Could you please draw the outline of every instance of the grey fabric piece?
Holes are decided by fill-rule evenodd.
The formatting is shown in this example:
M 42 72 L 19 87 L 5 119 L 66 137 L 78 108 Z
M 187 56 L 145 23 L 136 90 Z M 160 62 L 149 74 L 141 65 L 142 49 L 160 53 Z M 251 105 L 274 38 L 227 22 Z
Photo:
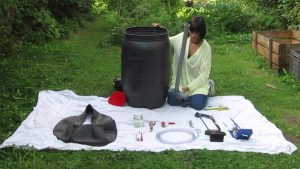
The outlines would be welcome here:
M 182 71 L 182 67 L 185 53 L 187 40 L 188 36 L 188 33 L 190 29 L 190 24 L 186 23 L 185 25 L 184 23 L 184 32 L 183 36 L 181 49 L 179 59 L 179 61 L 177 69 L 177 73 L 175 85 L 175 92 L 179 92 L 179 85 Z
M 91 105 L 88 105 L 85 110 L 81 115 L 68 117 L 58 122 L 53 131 L 53 133 L 58 139 L 63 141 L 67 143 L 77 143 L 89 145 L 94 146 L 104 146 L 116 140 L 117 134 L 117 130 L 115 121 L 110 117 L 106 115 L 98 113 Z M 88 115 L 91 115 L 91 124 L 83 124 L 85 120 Z
M 215 84 L 213 80 L 211 79 L 209 79 L 208 82 L 210 87 L 209 90 L 208 96 L 214 96 L 215 94 Z

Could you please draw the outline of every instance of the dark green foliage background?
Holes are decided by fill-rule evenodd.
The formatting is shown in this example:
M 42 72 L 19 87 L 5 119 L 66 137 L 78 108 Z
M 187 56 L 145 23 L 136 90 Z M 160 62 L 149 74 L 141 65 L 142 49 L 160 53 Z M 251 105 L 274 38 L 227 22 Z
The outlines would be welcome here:
M 209 24 L 211 34 L 220 34 L 229 33 L 248 32 L 252 30 L 281 29 L 300 29 L 300 2 L 297 0 L 254 0 L 219 0 L 207 3 L 206 1 L 195 0 L 194 7 L 190 8 L 185 8 L 182 0 L 153 0 L 149 1 L 145 0 L 25 0 L 0 0 L 0 57 L 15 55 L 21 51 L 22 46 L 26 43 L 30 43 L 39 44 L 54 39 L 58 39 L 67 37 L 70 31 L 76 30 L 79 27 L 85 27 L 88 21 L 94 18 L 93 11 L 97 14 L 105 10 L 116 11 L 118 23 L 112 28 L 114 31 L 111 41 L 114 44 L 120 44 L 122 32 L 127 26 L 146 26 L 154 22 L 158 22 L 169 28 L 170 35 L 182 29 L 181 23 L 185 22 L 193 15 L 205 15 Z
M 67 36 L 68 32 L 79 25 L 83 27 L 86 20 L 92 19 L 92 7 L 91 9 L 92 1 L 90 0 L 28 0 L 24 1 L 22 0 L 2 0 L 0 4 L 0 35 L 1 39 L 0 44 L 0 56 L 3 56 L 15 54 L 17 50 L 21 48 L 24 43 L 40 43 L 52 39 L 56 39 Z

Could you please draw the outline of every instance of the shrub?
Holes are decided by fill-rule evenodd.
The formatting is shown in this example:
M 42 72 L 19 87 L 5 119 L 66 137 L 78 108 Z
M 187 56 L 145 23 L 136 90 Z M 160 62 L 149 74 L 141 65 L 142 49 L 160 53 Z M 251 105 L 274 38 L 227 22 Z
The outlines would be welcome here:
M 288 28 L 293 29 L 300 30 L 300 4 L 299 0 L 288 0 L 290 1 L 283 0 L 279 0 L 280 3 L 279 3 L 278 7 L 282 13 L 283 18 L 287 20 L 286 21 L 288 26 Z
M 252 13 L 254 14 L 253 21 L 258 21 L 261 29 L 275 29 L 273 28 L 280 29 L 295 29 L 299 30 L 300 28 L 300 5 L 299 0 L 253 0 L 242 0 L 246 3 L 251 5 L 247 9 L 252 9 Z M 267 24 L 263 24 L 266 22 L 267 20 Z
M 0 34 L 1 38 L 0 47 L 0 56 L 5 56 L 13 54 L 12 52 L 21 47 L 23 43 L 38 43 L 43 42 L 46 40 L 55 39 L 63 37 L 70 31 L 70 24 L 73 24 L 77 22 L 77 25 L 84 26 L 85 22 L 84 21 L 92 18 L 92 0 L 28 0 L 24 1 L 20 0 L 2 0 L 0 7 Z
M 92 1 L 90 0 L 48 0 L 47 3 L 48 8 L 58 21 L 62 23 L 63 22 L 67 19 L 77 19 L 81 17 L 89 17 L 90 14 L 91 16 L 92 6 Z
M 94 14 L 99 15 L 101 13 L 106 11 L 107 9 L 107 3 L 103 1 L 105 0 L 93 0 L 92 6 L 93 12 Z
M 250 20 L 250 15 L 244 12 L 244 8 L 243 4 L 236 1 L 227 1 L 223 0 L 219 1 L 207 3 L 198 3 L 193 6 L 195 7 L 183 7 L 177 14 L 178 17 L 187 20 L 196 15 L 200 15 L 204 16 L 209 29 L 211 33 L 218 34 L 229 33 L 246 32 L 250 30 L 248 23 L 249 18 Z
M 169 29 L 169 33 L 172 34 L 179 31 L 179 29 L 183 28 L 180 23 L 176 18 L 174 10 L 178 8 L 173 7 L 174 4 L 170 3 L 174 0 L 153 0 L 149 1 L 145 0 L 128 0 L 125 2 L 121 0 L 114 1 L 109 1 L 108 6 L 109 10 L 115 10 L 117 14 L 117 24 L 112 29 L 114 33 L 112 35 L 112 44 L 117 45 L 121 43 L 122 36 L 124 31 L 127 27 L 140 26 L 149 26 L 153 23 L 157 22 Z

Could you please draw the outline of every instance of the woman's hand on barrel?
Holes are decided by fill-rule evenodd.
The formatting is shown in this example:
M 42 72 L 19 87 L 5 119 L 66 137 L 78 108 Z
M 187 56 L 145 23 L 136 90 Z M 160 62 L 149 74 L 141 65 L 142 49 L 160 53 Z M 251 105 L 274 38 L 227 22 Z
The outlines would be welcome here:
M 152 23 L 153 28 L 154 27 L 161 28 L 163 27 L 159 24 L 161 23 Z

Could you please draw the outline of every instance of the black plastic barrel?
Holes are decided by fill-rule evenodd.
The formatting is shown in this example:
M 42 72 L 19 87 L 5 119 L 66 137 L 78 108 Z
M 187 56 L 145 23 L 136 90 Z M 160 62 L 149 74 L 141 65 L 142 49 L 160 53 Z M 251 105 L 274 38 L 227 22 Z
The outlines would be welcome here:
M 127 104 L 132 107 L 153 109 L 158 108 L 164 105 L 168 93 L 169 77 L 170 47 L 168 33 L 167 29 L 163 28 L 149 27 L 132 27 L 126 29 L 124 33 L 124 38 L 122 43 L 121 64 L 121 83 L 127 100 Z

